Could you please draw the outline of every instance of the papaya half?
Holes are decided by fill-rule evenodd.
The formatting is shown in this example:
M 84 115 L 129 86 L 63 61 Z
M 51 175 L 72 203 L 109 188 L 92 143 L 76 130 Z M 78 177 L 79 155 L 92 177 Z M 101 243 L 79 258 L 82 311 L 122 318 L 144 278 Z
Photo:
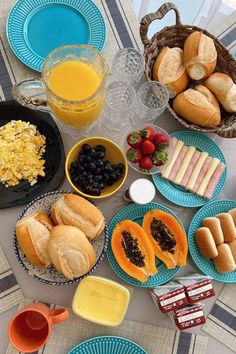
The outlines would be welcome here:
M 157 273 L 157 269 L 155 263 L 155 256 L 153 248 L 149 239 L 142 227 L 136 223 L 130 220 L 124 220 L 117 224 L 112 234 L 111 245 L 112 250 L 115 258 L 120 267 L 129 275 L 134 278 L 140 281 L 140 282 L 144 282 L 148 280 L 148 277 Z
M 188 249 L 187 239 L 185 231 L 177 219 L 168 213 L 160 210 L 152 210 L 145 215 L 143 219 L 142 226 L 148 236 L 153 248 L 156 257 L 160 259 L 166 266 L 169 269 L 175 268 L 177 266 L 184 266 L 186 265 Z

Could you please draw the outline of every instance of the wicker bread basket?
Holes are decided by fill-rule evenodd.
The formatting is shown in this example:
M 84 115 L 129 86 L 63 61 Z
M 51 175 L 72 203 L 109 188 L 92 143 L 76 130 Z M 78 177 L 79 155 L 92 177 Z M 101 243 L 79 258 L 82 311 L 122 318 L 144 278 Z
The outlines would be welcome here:
M 177 7 L 171 3 L 165 3 L 154 13 L 149 14 L 143 17 L 140 24 L 140 33 L 141 39 L 144 45 L 144 55 L 146 63 L 145 70 L 146 77 L 150 80 L 152 80 L 152 71 L 155 60 L 162 48 L 166 46 L 173 47 L 179 47 L 183 48 L 185 39 L 194 31 L 201 31 L 205 34 L 213 39 L 214 41 L 217 52 L 217 63 L 215 71 L 217 71 L 228 74 L 236 84 L 236 62 L 228 50 L 219 42 L 220 41 L 207 31 L 198 27 L 190 25 L 182 25 L 180 21 L 180 16 Z M 220 125 L 214 128 L 206 128 L 195 125 L 178 116 L 172 108 L 172 100 L 170 100 L 167 108 L 173 117 L 186 128 L 201 132 L 214 133 L 222 137 L 229 138 L 236 137 L 236 127 L 232 127 L 235 122 L 236 124 L 236 113 L 228 113 L 222 109 L 221 114 L 222 120 Z M 154 20 L 163 18 L 169 10 L 174 10 L 176 15 L 176 25 L 166 27 L 159 32 L 158 32 L 149 40 L 147 36 L 149 26 Z M 190 82 L 190 86 L 197 83 L 195 82 Z

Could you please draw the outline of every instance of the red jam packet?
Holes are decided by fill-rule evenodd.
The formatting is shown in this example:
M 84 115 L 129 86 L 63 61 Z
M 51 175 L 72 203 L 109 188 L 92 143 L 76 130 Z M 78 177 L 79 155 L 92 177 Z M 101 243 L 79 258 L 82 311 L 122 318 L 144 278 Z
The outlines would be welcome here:
M 182 307 L 189 303 L 188 302 L 185 292 L 184 287 L 184 286 L 173 281 L 171 282 L 170 282 L 160 286 L 156 286 L 155 288 L 151 289 L 151 295 L 155 304 L 158 306 L 161 312 L 166 313 Z
M 195 273 L 189 276 L 185 277 L 179 277 L 175 279 L 179 284 L 184 286 L 185 290 L 188 300 L 189 303 L 195 303 L 211 297 L 215 295 L 215 291 L 214 291 L 211 279 L 213 279 L 209 276 L 206 276 Z
M 174 310 L 173 313 L 174 321 L 176 325 L 180 330 L 184 330 L 197 326 L 204 324 L 206 321 L 206 319 L 204 315 L 203 308 L 204 305 L 200 303 L 196 303 L 198 304 L 190 304 L 183 308 Z

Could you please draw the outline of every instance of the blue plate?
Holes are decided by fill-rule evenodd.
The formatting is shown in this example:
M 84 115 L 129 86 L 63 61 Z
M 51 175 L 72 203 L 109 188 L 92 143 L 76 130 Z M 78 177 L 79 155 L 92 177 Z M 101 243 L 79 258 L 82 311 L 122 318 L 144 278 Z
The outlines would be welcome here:
M 107 250 L 107 257 L 110 264 L 113 269 L 120 278 L 134 286 L 145 287 L 152 287 L 163 284 L 167 282 L 172 278 L 173 278 L 178 271 L 179 267 L 172 269 L 167 269 L 163 262 L 156 258 L 156 264 L 158 268 L 158 272 L 156 275 L 149 277 L 148 281 L 142 283 L 127 274 L 121 269 L 116 260 L 113 254 L 111 247 L 111 238 L 113 231 L 117 224 L 123 220 L 131 220 L 136 222 L 141 225 L 142 223 L 143 216 L 150 211 L 155 209 L 159 209 L 168 213 L 175 217 L 184 228 L 181 222 L 175 214 L 171 210 L 164 206 L 158 203 L 148 203 L 150 204 L 142 205 L 132 204 L 120 210 L 113 218 L 109 225 L 108 229 L 108 233 L 110 238 Z
M 114 353 L 121 354 L 148 354 L 145 350 L 135 343 L 134 342 L 124 338 L 113 336 L 102 336 L 87 340 L 81 343 L 69 351 L 67 354 L 110 354 Z
M 177 185 L 165 179 L 158 174 L 154 174 L 156 175 L 152 175 L 153 181 L 156 187 L 162 195 L 170 201 L 178 205 L 186 207 L 198 207 L 203 205 L 209 202 L 209 200 L 188 191 L 184 188 Z M 222 163 L 226 164 L 226 162 L 223 154 L 219 147 L 208 137 L 199 133 L 190 131 L 179 131 L 171 134 L 171 136 L 183 141 L 187 145 L 196 147 L 197 150 L 202 152 L 203 151 L 207 152 L 210 156 L 218 158 Z M 218 183 L 213 195 L 211 199 L 212 201 L 220 193 L 224 186 L 226 179 L 226 168 Z
M 101 51 L 104 45 L 106 36 L 106 30 L 103 17 L 96 5 L 90 0 L 18 0 L 11 10 L 8 17 L 6 31 L 9 43 L 14 53 L 24 64 L 37 71 L 41 71 L 44 60 L 51 51 L 60 46 L 72 44 L 89 44 Z
M 230 200 L 218 200 L 207 204 L 197 212 L 193 218 L 191 223 L 189 227 L 188 236 L 188 241 L 190 253 L 194 262 L 201 271 L 205 274 L 210 276 L 214 279 L 220 282 L 229 283 L 236 283 L 236 270 L 228 273 L 218 273 L 212 261 L 202 256 L 199 251 L 194 237 L 194 233 L 196 229 L 202 226 L 202 221 L 207 217 L 211 217 L 221 213 L 227 212 L 231 209 L 236 208 L 236 201 Z

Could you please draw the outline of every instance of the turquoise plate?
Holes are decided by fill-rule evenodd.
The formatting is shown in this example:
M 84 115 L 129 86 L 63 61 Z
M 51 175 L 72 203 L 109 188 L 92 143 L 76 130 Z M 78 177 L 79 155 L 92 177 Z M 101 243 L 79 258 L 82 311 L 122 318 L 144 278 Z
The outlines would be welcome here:
M 236 208 L 236 201 L 230 200 L 218 200 L 207 204 L 197 212 L 193 218 L 191 223 L 189 227 L 188 236 L 188 241 L 190 253 L 194 262 L 201 271 L 205 274 L 210 276 L 214 279 L 220 282 L 229 283 L 236 283 L 236 270 L 228 273 L 220 273 L 216 270 L 212 261 L 202 256 L 199 251 L 197 245 L 195 241 L 194 234 L 197 228 L 201 227 L 203 219 L 207 217 L 211 217 L 217 215 L 217 214 L 226 212 L 231 209 Z
M 188 191 L 184 188 L 177 185 L 165 179 L 158 174 L 154 174 L 156 175 L 152 175 L 153 181 L 156 187 L 163 196 L 170 201 L 178 205 L 186 207 L 198 207 L 204 205 L 210 201 L 206 199 Z M 219 147 L 208 137 L 199 133 L 190 131 L 177 131 L 179 132 L 172 133 L 171 136 L 183 141 L 187 145 L 196 147 L 197 150 L 202 152 L 203 151 L 207 152 L 210 156 L 218 158 L 222 163 L 226 164 L 226 162 L 223 154 Z M 219 181 L 217 186 L 211 199 L 212 201 L 220 193 L 224 186 L 226 179 L 226 168 Z
M 145 350 L 138 345 L 132 341 L 121 337 L 113 336 L 103 336 L 99 337 L 96 337 L 85 341 L 81 343 L 75 347 L 70 350 L 67 354 L 116 354 L 114 353 L 121 354 L 148 354 Z
M 104 45 L 106 36 L 106 30 L 103 17 L 96 5 L 90 0 L 18 0 L 11 10 L 8 17 L 6 28 L 7 38 L 12 49 L 15 54 L 24 64 L 37 71 L 41 71 L 44 60 L 51 51 L 60 46 L 72 44 L 89 44 L 101 51 Z
M 132 204 L 120 210 L 113 218 L 109 225 L 108 229 L 108 233 L 110 238 L 107 250 L 107 257 L 110 264 L 113 269 L 120 278 L 134 286 L 145 287 L 153 287 L 168 282 L 172 278 L 173 278 L 178 271 L 179 267 L 172 269 L 167 269 L 163 262 L 156 258 L 156 264 L 158 268 L 158 272 L 156 275 L 149 277 L 148 281 L 142 283 L 125 273 L 120 267 L 116 261 L 111 248 L 111 237 L 114 229 L 117 224 L 123 220 L 131 220 L 136 222 L 141 225 L 142 223 L 143 216 L 151 210 L 159 209 L 168 213 L 175 217 L 183 227 L 182 223 L 176 215 L 169 209 L 163 205 L 156 203 L 148 203 L 150 204 L 142 205 Z

